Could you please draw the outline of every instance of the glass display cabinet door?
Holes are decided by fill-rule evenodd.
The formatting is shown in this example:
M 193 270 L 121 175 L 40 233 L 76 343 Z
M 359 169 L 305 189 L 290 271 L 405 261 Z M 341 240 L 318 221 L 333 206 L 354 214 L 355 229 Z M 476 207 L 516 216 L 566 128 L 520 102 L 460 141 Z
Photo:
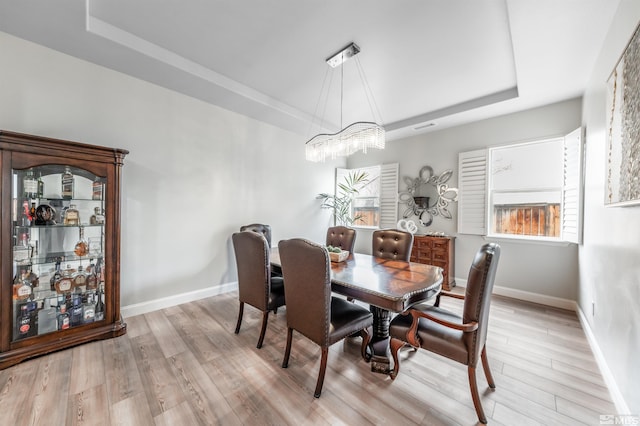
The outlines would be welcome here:
M 12 169 L 12 251 L 13 285 L 12 316 L 13 321 L 12 342 L 104 321 L 105 317 L 104 277 L 105 265 L 105 214 L 106 179 L 80 168 L 56 164 L 51 164 L 22 170 Z

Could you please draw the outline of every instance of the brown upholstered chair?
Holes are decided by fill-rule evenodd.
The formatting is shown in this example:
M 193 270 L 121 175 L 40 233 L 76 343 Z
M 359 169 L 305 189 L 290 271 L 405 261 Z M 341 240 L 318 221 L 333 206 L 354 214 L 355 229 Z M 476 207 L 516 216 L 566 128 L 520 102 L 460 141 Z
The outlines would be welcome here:
M 326 244 L 327 246 L 332 245 L 330 246 L 338 247 L 343 250 L 349 251 L 349 253 L 354 253 L 354 248 L 356 236 L 356 231 L 355 229 L 343 226 L 334 226 L 327 229 Z M 347 301 L 353 301 L 353 298 L 347 297 Z
M 271 246 L 271 238 L 272 234 L 270 225 L 254 223 L 254 224 L 245 225 L 240 227 L 240 231 L 251 231 L 262 234 L 266 238 L 269 249 Z
M 411 233 L 395 229 L 382 229 L 373 232 L 372 241 L 372 255 L 379 258 L 396 260 L 409 261 L 413 242 L 413 236 Z
M 237 263 L 239 296 L 239 310 L 235 334 L 239 333 L 242 321 L 244 305 L 246 303 L 262 311 L 263 315 L 262 326 L 257 348 L 262 347 L 267 325 L 269 312 L 285 304 L 284 284 L 282 277 L 271 277 L 270 270 L 269 249 L 266 238 L 261 234 L 250 231 L 243 231 L 232 235 L 233 244 Z
M 356 231 L 355 229 L 343 226 L 336 226 L 328 228 L 326 238 L 326 245 L 328 246 L 339 247 L 340 249 L 348 251 L 352 254 L 354 248 L 356 236 Z
M 282 367 L 287 368 L 291 350 L 293 331 L 297 331 L 321 347 L 322 351 L 320 369 L 314 394 L 316 398 L 320 397 L 326 369 L 329 346 L 358 331 L 363 339 L 361 350 L 363 357 L 371 335 L 372 315 L 367 309 L 338 297 L 333 297 L 331 293 L 330 270 L 330 260 L 326 247 L 303 239 L 280 240 L 279 251 L 284 277 L 286 281 L 285 292 L 287 300 L 287 343 Z
M 390 378 L 395 379 L 399 370 L 398 350 L 407 343 L 416 348 L 423 348 L 468 366 L 468 377 L 473 401 L 480 423 L 487 423 L 478 392 L 476 377 L 476 367 L 480 357 L 490 389 L 496 387 L 488 363 L 485 345 L 492 290 L 500 254 L 500 245 L 493 243 L 487 243 L 482 246 L 477 253 L 470 268 L 465 295 L 442 292 L 436 300 L 435 306 L 420 305 L 420 309 L 410 309 L 403 314 L 397 315 L 390 323 L 391 351 L 395 366 Z M 440 296 L 449 296 L 464 300 L 462 316 L 439 307 Z
M 246 225 L 240 227 L 240 231 L 252 231 L 263 235 L 267 241 L 269 249 L 271 247 L 271 243 L 272 233 L 270 225 L 256 223 L 252 224 Z M 272 268 L 271 275 L 273 277 L 280 277 L 282 276 L 280 268 Z M 276 312 L 276 310 L 273 311 Z

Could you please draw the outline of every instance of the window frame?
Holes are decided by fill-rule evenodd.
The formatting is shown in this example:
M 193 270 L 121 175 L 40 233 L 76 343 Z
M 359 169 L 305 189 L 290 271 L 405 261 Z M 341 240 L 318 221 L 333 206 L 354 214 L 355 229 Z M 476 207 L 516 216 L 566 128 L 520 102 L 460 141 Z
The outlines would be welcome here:
M 498 170 L 493 168 L 495 161 L 494 157 L 500 150 L 526 149 L 536 145 L 553 143 L 564 144 L 564 137 L 553 137 L 529 141 L 489 147 L 488 151 L 487 174 L 487 236 L 493 238 L 502 238 L 506 236 L 512 238 L 517 238 L 527 240 L 560 241 L 562 237 L 561 222 L 562 211 L 564 208 L 562 197 L 563 189 L 563 183 L 559 180 L 557 186 L 548 187 L 542 186 L 538 187 L 532 186 L 520 186 L 515 188 L 503 189 L 494 188 L 494 176 Z M 559 200 L 560 210 L 560 229 L 558 236 L 538 235 L 532 235 L 512 233 L 501 233 L 495 232 L 496 222 L 496 205 L 502 205 L 494 203 L 496 196 L 507 194 L 519 194 L 522 196 L 529 193 L 541 193 L 556 194 Z M 563 146 L 558 149 L 564 152 Z M 562 161 L 559 157 L 558 161 Z
M 335 193 L 338 194 L 338 187 L 339 177 L 353 172 L 379 167 L 380 171 L 379 177 L 378 208 L 379 224 L 374 226 L 355 223 L 349 226 L 354 228 L 367 229 L 382 229 L 395 227 L 397 222 L 398 200 L 398 183 L 399 163 L 390 163 L 388 164 L 382 164 L 352 168 L 336 168 L 335 176 L 334 189 Z M 350 208 L 353 215 L 353 203 Z M 371 196 L 361 197 L 364 198 L 371 198 Z
M 562 155 L 563 167 L 562 185 L 560 191 L 561 196 L 560 237 L 535 236 L 512 234 L 497 234 L 492 232 L 494 217 L 492 200 L 493 192 L 490 186 L 491 157 L 489 153 L 491 149 L 537 143 L 557 139 L 557 137 L 542 138 L 531 141 L 484 148 L 477 150 L 459 153 L 459 188 L 458 233 L 463 234 L 480 235 L 494 239 L 499 239 L 549 243 L 569 243 L 580 244 L 582 237 L 582 225 L 584 181 L 583 172 L 584 157 L 583 128 L 578 128 L 563 137 Z

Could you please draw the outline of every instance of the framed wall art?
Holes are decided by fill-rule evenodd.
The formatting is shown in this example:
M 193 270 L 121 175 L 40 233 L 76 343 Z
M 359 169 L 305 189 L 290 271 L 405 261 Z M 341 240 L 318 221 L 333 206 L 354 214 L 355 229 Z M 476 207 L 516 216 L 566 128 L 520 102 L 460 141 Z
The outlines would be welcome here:
M 638 26 L 607 81 L 607 157 L 605 191 L 605 205 L 610 206 L 640 205 L 640 26 Z

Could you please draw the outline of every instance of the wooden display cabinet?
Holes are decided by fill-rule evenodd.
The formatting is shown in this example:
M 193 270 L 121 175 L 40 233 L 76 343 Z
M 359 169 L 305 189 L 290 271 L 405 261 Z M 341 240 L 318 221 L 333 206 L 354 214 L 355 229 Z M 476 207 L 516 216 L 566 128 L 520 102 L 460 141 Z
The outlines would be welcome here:
M 120 314 L 120 203 L 121 169 L 128 151 L 5 131 L 0 131 L 0 178 L 1 182 L 0 205 L 0 274 L 0 370 L 30 358 L 91 341 L 124 335 L 127 328 Z
M 438 236 L 414 235 L 413 244 L 410 261 L 438 266 L 443 269 L 443 289 L 449 291 L 455 286 L 455 265 L 454 267 L 455 252 L 454 237 L 446 236 Z

